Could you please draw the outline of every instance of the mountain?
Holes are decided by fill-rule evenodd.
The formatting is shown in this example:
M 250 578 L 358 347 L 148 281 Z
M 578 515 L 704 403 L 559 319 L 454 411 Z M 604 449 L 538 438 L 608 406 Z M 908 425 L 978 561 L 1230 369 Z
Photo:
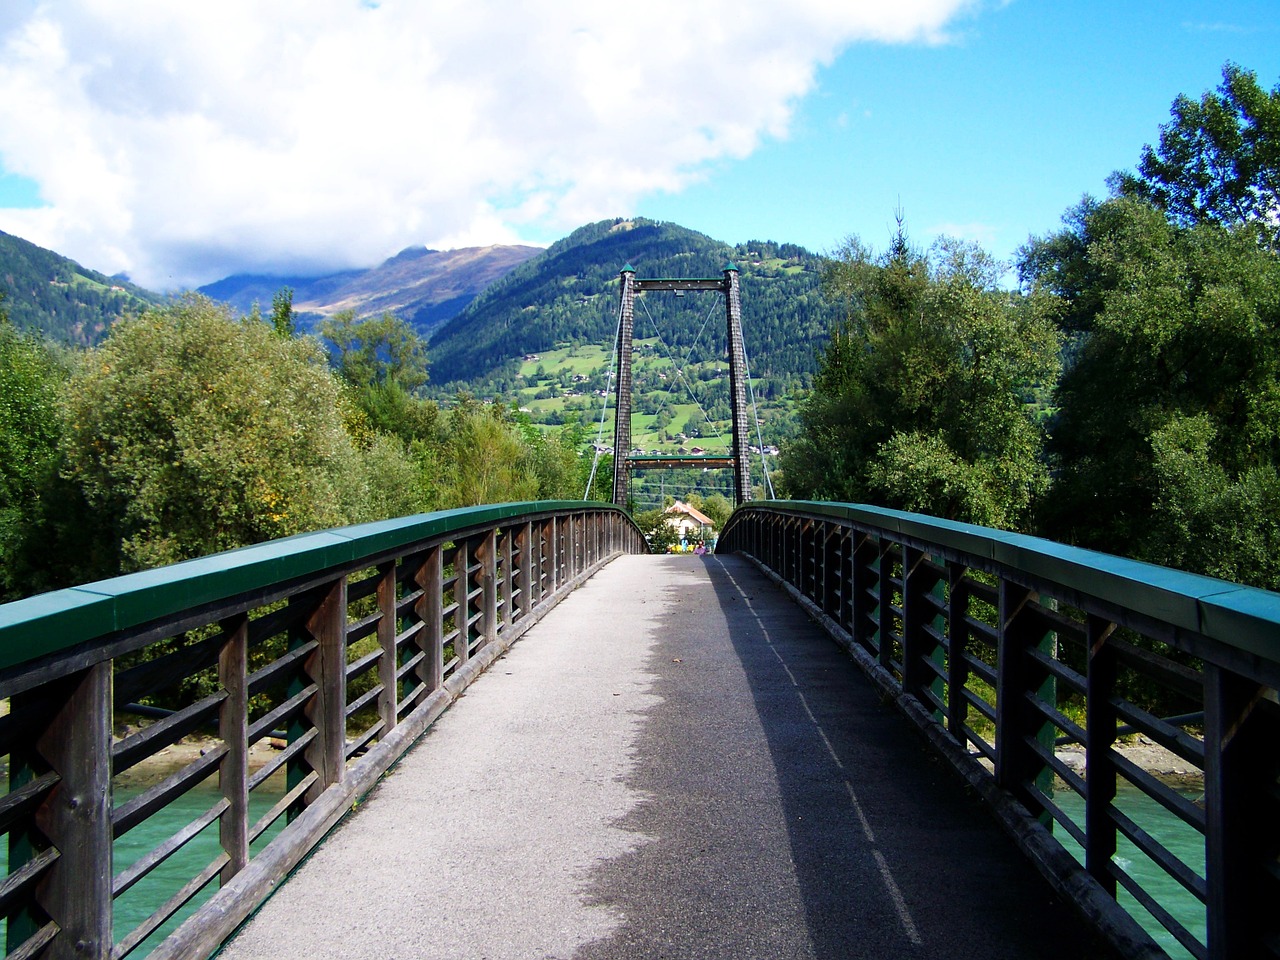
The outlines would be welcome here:
M 293 306 L 305 325 L 343 310 L 353 310 L 359 317 L 390 312 L 413 325 L 421 335 L 428 336 L 469 304 L 482 290 L 543 250 L 514 244 L 438 251 L 422 247 L 407 248 L 378 266 L 367 270 L 352 270 L 315 277 L 236 275 L 200 288 L 199 292 L 248 312 L 255 302 L 268 309 L 273 296 L 284 286 L 293 289 Z
M 753 378 L 777 378 L 789 385 L 816 370 L 817 357 L 839 317 L 839 309 L 823 300 L 820 288 L 823 259 L 799 246 L 756 240 L 734 247 L 678 225 L 639 219 L 616 219 L 584 226 L 535 256 L 489 287 L 429 341 L 433 382 L 445 389 L 468 386 L 486 394 L 516 377 L 522 358 L 571 343 L 610 344 L 615 334 L 618 308 L 618 273 L 629 262 L 641 277 L 719 277 L 728 261 L 740 270 L 744 332 Z M 723 299 L 691 308 L 697 296 L 682 299 L 666 294 L 643 295 L 636 309 L 636 339 L 661 335 L 664 342 L 684 358 L 696 343 L 702 361 L 718 360 L 726 351 Z
M 128 312 L 136 312 L 163 301 L 163 296 L 133 285 L 125 277 L 108 277 L 51 251 L 0 231 L 0 307 L 18 329 L 41 333 L 53 340 L 79 346 L 94 345 L 103 338 L 112 322 Z

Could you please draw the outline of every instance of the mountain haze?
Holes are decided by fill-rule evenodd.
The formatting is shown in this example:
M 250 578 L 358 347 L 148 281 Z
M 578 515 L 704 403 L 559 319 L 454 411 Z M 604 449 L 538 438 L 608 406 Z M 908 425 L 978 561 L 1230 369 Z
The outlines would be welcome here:
M 541 248 L 512 244 L 439 251 L 421 247 L 408 248 L 372 269 L 343 271 L 318 277 L 235 275 L 200 288 L 200 293 L 228 303 L 247 314 L 256 302 L 265 309 L 279 289 L 288 286 L 294 291 L 293 306 L 305 325 L 344 310 L 353 310 L 360 317 L 390 312 L 411 324 L 422 336 L 428 336 L 458 313 L 489 285 L 540 252 Z

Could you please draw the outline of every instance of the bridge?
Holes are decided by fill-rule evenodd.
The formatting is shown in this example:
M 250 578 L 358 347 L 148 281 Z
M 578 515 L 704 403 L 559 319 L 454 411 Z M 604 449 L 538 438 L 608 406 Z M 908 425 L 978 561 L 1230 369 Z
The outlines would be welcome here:
M 1280 596 L 1018 535 L 865 506 L 761 501 L 736 510 L 713 557 L 654 557 L 624 511 L 601 503 L 556 502 L 484 506 L 303 535 L 0 606 L 0 749 L 10 763 L 0 822 L 9 842 L 0 899 L 8 957 L 504 956 L 993 956 L 1263 957 L 1279 953 L 1280 833 Z M 1187 796 L 1123 747 L 1126 736 L 1157 745 L 1201 776 L 1203 796 Z M 1183 706 L 1171 717 L 1148 711 L 1154 689 Z M 139 915 L 123 906 L 149 884 L 159 889 Z

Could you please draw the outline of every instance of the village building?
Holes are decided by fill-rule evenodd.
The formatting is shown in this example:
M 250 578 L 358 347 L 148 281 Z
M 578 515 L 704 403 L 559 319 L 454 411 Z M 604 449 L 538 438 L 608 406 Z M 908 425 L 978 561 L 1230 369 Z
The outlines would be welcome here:
M 696 508 L 682 501 L 675 501 L 665 512 L 667 523 L 674 528 L 681 539 L 692 540 L 707 539 L 713 536 L 714 521 Z

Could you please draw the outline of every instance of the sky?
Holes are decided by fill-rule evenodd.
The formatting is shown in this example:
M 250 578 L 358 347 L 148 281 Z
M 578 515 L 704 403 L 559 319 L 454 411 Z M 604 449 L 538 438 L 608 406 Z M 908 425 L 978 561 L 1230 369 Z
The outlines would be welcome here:
M 592 0 L 203 0 L 4 0 L 0 7 L 0 229 L 151 289 L 174 292 L 238 273 L 313 275 L 377 263 L 408 246 L 451 247 L 505 243 L 549 244 L 582 224 L 624 215 L 672 221 L 730 243 L 767 238 L 830 254 L 851 234 L 879 250 L 888 244 L 899 211 L 920 247 L 943 234 L 974 240 L 1006 262 L 1029 237 L 1049 234 L 1083 195 L 1105 196 L 1108 173 L 1134 167 L 1144 144 L 1156 142 L 1175 96 L 1215 89 L 1227 60 L 1256 71 L 1268 90 L 1280 82 L 1280 19 L 1274 0 L 1059 0 L 790 0 L 651 0 L 643 5 L 611 5 Z

